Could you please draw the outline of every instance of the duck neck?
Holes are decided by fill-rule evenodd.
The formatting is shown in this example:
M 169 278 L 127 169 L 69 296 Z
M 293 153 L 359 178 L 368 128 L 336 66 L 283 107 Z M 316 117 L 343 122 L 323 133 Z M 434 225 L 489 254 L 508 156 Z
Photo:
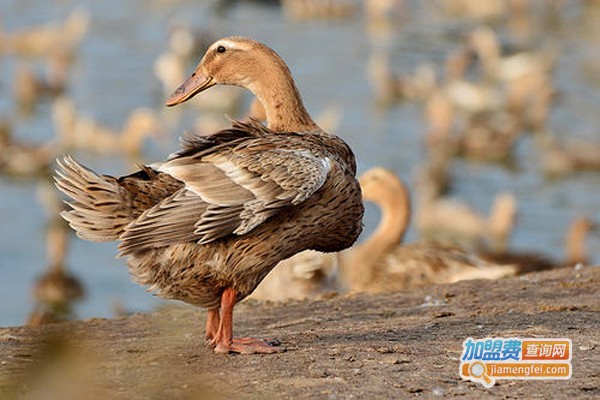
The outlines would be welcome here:
M 49 269 L 54 273 L 58 273 L 62 271 L 66 253 L 67 251 L 68 234 L 61 222 L 53 222 L 49 228 L 47 235 L 47 255 L 49 263 Z
M 296 132 L 321 131 L 321 129 L 312 119 L 305 108 L 300 95 L 299 91 L 290 75 L 289 70 L 284 66 L 285 70 L 275 70 L 270 73 L 263 74 L 263 81 L 251 86 L 250 89 L 260 101 L 264 107 L 266 116 L 267 126 L 272 130 L 278 132 Z
M 516 202 L 513 196 L 508 193 L 502 193 L 496 197 L 492 210 L 487 221 L 490 233 L 491 245 L 493 251 L 498 252 L 506 251 L 511 232 L 513 228 L 516 216 Z
M 340 258 L 340 266 L 342 278 L 346 280 L 346 284 L 350 289 L 355 288 L 363 282 L 369 282 L 375 271 L 374 265 L 388 252 L 400 245 L 410 222 L 410 201 L 408 193 L 403 186 L 399 186 L 382 198 L 375 200 L 376 204 L 382 209 L 381 221 L 372 235 L 361 244 L 342 254 Z
M 586 223 L 582 221 L 575 221 L 569 228 L 566 239 L 566 249 L 567 263 L 570 265 L 574 265 L 580 263 L 585 264 L 587 261 L 586 239 L 589 229 Z
M 410 215 L 410 208 L 407 193 L 402 196 L 392 197 L 376 203 L 381 207 L 381 220 L 378 226 L 374 232 L 363 244 L 357 247 L 364 249 L 365 254 L 373 258 L 380 256 L 391 248 L 400 245 L 408 226 Z

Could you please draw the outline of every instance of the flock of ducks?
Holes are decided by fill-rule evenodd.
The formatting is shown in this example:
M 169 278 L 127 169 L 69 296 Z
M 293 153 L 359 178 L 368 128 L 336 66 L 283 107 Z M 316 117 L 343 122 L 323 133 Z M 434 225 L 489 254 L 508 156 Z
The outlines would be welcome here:
M 395 76 L 387 52 L 377 49 L 368 63 L 368 74 L 378 104 L 411 101 L 421 102 L 428 128 L 424 142 L 428 150 L 428 159 L 421 168 L 413 191 L 392 171 L 376 166 L 355 179 L 356 166 L 352 150 L 333 133 L 341 115 L 337 109 L 314 121 L 305 110 L 298 90 L 284 61 L 269 47 L 246 38 L 230 37 L 207 43 L 206 36 L 179 25 L 173 32 L 167 50 L 156 59 L 155 72 L 171 107 L 189 100 L 203 111 L 196 128 L 182 140 L 182 149 L 161 163 L 142 165 L 141 150 L 145 138 L 160 139 L 168 130 L 155 111 L 142 108 L 133 111 L 121 130 L 113 130 L 80 113 L 68 96 L 68 69 L 89 24 L 89 14 L 77 9 L 64 22 L 1 35 L 0 47 L 5 54 L 41 57 L 46 61 L 46 74 L 38 75 L 28 65 L 16 71 L 14 97 L 22 109 L 31 113 L 39 99 L 50 96 L 55 139 L 38 146 L 13 139 L 8 119 L 0 124 L 0 171 L 6 175 L 22 177 L 50 175 L 55 157 L 72 150 L 127 157 L 141 164 L 137 171 L 119 178 L 95 173 L 68 156 L 59 161 L 55 177 L 58 188 L 72 200 L 61 214 L 82 239 L 119 242 L 120 255 L 126 257 L 133 279 L 159 295 L 207 308 L 206 341 L 216 352 L 269 353 L 282 350 L 273 342 L 249 338 L 233 338 L 233 305 L 247 297 L 276 301 L 312 298 L 331 292 L 384 292 L 467 279 L 495 279 L 565 265 L 586 264 L 585 237 L 596 225 L 583 217 L 574 221 L 566 234 L 566 260 L 559 262 L 534 254 L 512 253 L 507 247 L 517 214 L 517 201 L 511 193 L 499 193 L 488 216 L 480 215 L 462 202 L 445 196 L 450 183 L 448 163 L 456 156 L 496 162 L 509 160 L 518 139 L 526 132 L 536 135 L 537 143 L 553 154 L 546 168 L 553 174 L 597 166 L 595 147 L 586 143 L 558 144 L 546 122 L 555 93 L 550 76 L 556 56 L 550 51 L 504 54 L 493 31 L 485 27 L 475 29 L 462 47 L 448 57 L 443 81 L 438 78 L 434 67 L 425 65 L 409 76 Z M 34 287 L 36 306 L 28 323 L 41 324 L 70 316 L 70 303 L 84 297 L 83 285 L 63 265 L 69 236 L 61 220 L 52 219 L 47 233 L 49 266 Z M 287 16 L 296 19 L 319 18 L 347 18 L 356 13 L 355 5 L 339 1 L 317 2 L 281 1 Z M 363 201 L 375 203 L 381 210 L 381 221 L 374 232 L 353 246 L 362 228 Z M 402 1 L 366 1 L 369 18 L 383 20 L 399 16 Z M 232 86 L 241 86 L 256 96 L 243 120 L 213 123 L 206 115 L 242 115 L 242 91 Z M 493 2 L 442 2 L 449 10 L 484 3 L 491 7 L 475 13 L 494 14 Z M 423 240 L 407 244 L 403 240 L 412 219 Z M 185 78 L 190 59 L 205 53 L 192 76 Z M 211 87 L 209 93 L 190 99 Z

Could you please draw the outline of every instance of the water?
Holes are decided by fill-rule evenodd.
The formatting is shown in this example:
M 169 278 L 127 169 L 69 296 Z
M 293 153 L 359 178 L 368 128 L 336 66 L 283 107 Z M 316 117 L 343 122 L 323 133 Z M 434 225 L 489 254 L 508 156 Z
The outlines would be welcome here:
M 314 116 L 331 104 L 343 107 L 343 117 L 338 131 L 356 151 L 360 172 L 378 164 L 392 169 L 410 183 L 416 166 L 423 157 L 423 124 L 421 107 L 413 103 L 403 103 L 384 110 L 375 107 L 373 93 L 366 78 L 366 62 L 375 45 L 391 49 L 392 68 L 400 73 L 411 73 L 419 63 L 430 62 L 439 65 L 476 24 L 469 18 L 456 19 L 446 16 L 431 2 L 408 2 L 409 15 L 385 40 L 369 35 L 363 16 L 337 21 L 288 21 L 278 7 L 240 1 L 219 14 L 215 13 L 214 2 L 193 0 L 82 1 L 0 0 L 3 28 L 8 31 L 54 20 L 63 20 L 74 6 L 88 9 L 92 16 L 91 27 L 81 46 L 71 71 L 68 93 L 81 111 L 114 128 L 120 127 L 133 109 L 142 106 L 158 109 L 166 120 L 170 120 L 173 139 L 167 143 L 151 144 L 146 154 L 148 160 L 157 160 L 176 148 L 175 137 L 192 124 L 197 110 L 186 106 L 182 111 L 164 110 L 160 85 L 153 74 L 153 62 L 166 46 L 166 35 L 172 20 L 177 19 L 199 27 L 210 26 L 215 37 L 236 34 L 249 36 L 267 43 L 278 51 L 290 66 L 309 110 Z M 519 218 L 510 247 L 543 252 L 557 258 L 562 258 L 564 229 L 573 217 L 586 214 L 600 222 L 600 174 L 594 172 L 578 173 L 559 180 L 547 180 L 540 173 L 532 138 L 523 136 L 517 149 L 518 169 L 508 169 L 501 166 L 457 160 L 452 163 L 454 189 L 452 195 L 487 213 L 495 194 L 507 190 L 514 193 L 519 203 Z M 568 2 L 559 20 L 538 18 L 528 43 L 550 43 L 560 55 L 553 76 L 560 95 L 550 115 L 550 124 L 560 137 L 583 137 L 600 142 L 600 90 L 600 56 L 597 44 L 598 13 L 583 9 L 582 2 Z M 30 291 L 34 279 L 46 268 L 45 229 L 48 218 L 36 197 L 38 181 L 0 178 L 0 326 L 22 324 L 33 307 Z M 75 308 L 80 318 L 112 316 L 115 301 L 131 311 L 149 310 L 161 302 L 130 281 L 123 261 L 115 259 L 115 244 L 101 244 L 72 239 L 67 260 L 68 267 L 80 277 L 87 290 L 87 298 Z M 0 60 L 0 115 L 10 116 L 15 136 L 24 140 L 44 141 L 54 136 L 49 102 L 42 102 L 32 117 L 18 115 L 12 100 L 11 81 L 17 62 L 37 62 L 4 55 Z M 128 171 L 128 163 L 118 158 L 95 156 L 79 152 L 77 158 L 100 172 L 119 174 Z M 368 206 L 365 231 L 373 230 L 379 215 L 374 206 Z M 589 241 L 592 260 L 600 263 L 598 239 Z M 504 40 L 515 41 L 519 39 L 501 24 L 497 29 Z M 408 240 L 418 238 L 412 228 Z M 540 15 L 548 11 L 538 6 Z M 173 114 L 181 117 L 173 122 Z

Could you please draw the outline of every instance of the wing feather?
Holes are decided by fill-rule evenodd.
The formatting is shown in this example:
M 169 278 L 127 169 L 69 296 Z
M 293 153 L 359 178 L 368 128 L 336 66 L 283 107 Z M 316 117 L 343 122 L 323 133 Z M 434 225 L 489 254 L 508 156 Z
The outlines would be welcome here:
M 125 229 L 120 246 L 121 254 L 169 244 L 192 241 L 204 244 L 233 234 L 240 235 L 246 234 L 283 209 L 303 202 L 323 186 L 331 168 L 331 160 L 319 149 L 310 151 L 299 134 L 279 134 L 267 136 L 250 137 L 242 141 L 236 136 L 235 145 L 228 147 L 220 143 L 217 151 L 213 152 L 203 149 L 199 154 L 188 150 L 156 166 L 157 170 L 167 174 L 183 183 L 184 187 L 146 211 Z

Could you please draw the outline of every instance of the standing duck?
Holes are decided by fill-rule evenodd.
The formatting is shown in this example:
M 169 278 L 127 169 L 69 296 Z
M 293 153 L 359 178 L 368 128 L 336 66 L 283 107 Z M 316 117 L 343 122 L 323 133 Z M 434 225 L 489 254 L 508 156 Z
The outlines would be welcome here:
M 339 263 L 341 283 L 347 289 L 351 291 L 383 292 L 430 284 L 452 283 L 460 280 L 475 279 L 496 279 L 501 277 L 514 275 L 517 271 L 516 267 L 509 265 L 498 265 L 490 263 L 454 247 L 420 243 L 402 244 L 402 240 L 410 222 L 410 199 L 407 189 L 400 179 L 391 171 L 377 167 L 366 172 L 359 178 L 364 200 L 375 202 L 382 210 L 381 222 L 373 234 L 362 243 L 340 254 Z
M 59 163 L 56 180 L 58 187 L 72 199 L 71 210 L 62 214 L 82 238 L 95 241 L 119 241 L 120 255 L 127 257 L 130 272 L 135 280 L 161 296 L 208 308 L 206 327 L 206 341 L 217 353 L 272 353 L 282 350 L 274 344 L 253 338 L 233 339 L 233 309 L 235 304 L 250 294 L 279 261 L 307 249 L 328 252 L 340 251 L 352 245 L 362 230 L 363 208 L 354 155 L 343 140 L 322 130 L 307 113 L 287 65 L 273 50 L 261 43 L 242 37 L 226 37 L 211 45 L 194 72 L 167 100 L 166 106 L 174 106 L 217 84 L 238 85 L 250 90 L 266 108 L 267 126 L 254 122 L 234 122 L 232 127 L 204 137 L 192 136 L 183 141 L 183 149 L 163 162 L 141 167 L 140 171 L 118 178 L 96 174 L 67 156 Z

